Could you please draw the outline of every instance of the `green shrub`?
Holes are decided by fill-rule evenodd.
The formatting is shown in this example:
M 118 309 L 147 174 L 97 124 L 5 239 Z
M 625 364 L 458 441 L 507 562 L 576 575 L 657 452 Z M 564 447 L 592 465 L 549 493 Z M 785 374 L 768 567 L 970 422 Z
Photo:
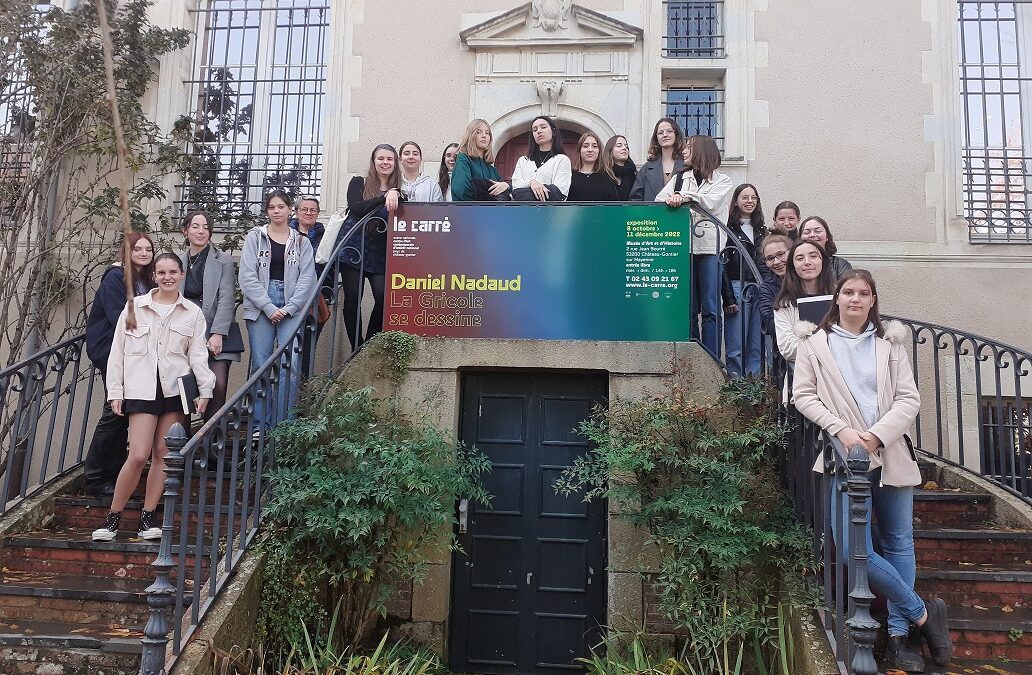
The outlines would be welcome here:
M 275 466 L 269 473 L 273 494 L 267 506 L 264 547 L 269 551 L 259 628 L 266 647 L 283 652 L 301 643 L 306 630 L 319 635 L 318 623 L 333 614 L 329 637 L 334 645 L 356 645 L 369 635 L 377 615 L 386 616 L 386 601 L 395 583 L 422 578 L 432 554 L 453 544 L 451 532 L 455 501 L 459 496 L 489 502 L 479 477 L 491 465 L 480 452 L 450 442 L 427 424 L 408 421 L 391 401 L 375 400 L 370 389 L 354 390 L 329 380 L 311 382 L 298 405 L 297 419 L 280 424 L 274 432 L 277 445 Z
M 598 447 L 567 470 L 556 486 L 565 495 L 587 487 L 587 499 L 606 497 L 635 525 L 647 528 L 652 541 L 658 548 L 661 564 L 656 580 L 664 613 L 681 628 L 688 640 L 683 662 L 702 672 L 727 672 L 743 652 L 752 660 L 769 662 L 778 645 L 778 606 L 785 591 L 779 581 L 784 577 L 802 580 L 802 572 L 812 566 L 809 540 L 787 504 L 771 459 L 771 451 L 784 442 L 784 432 L 775 422 L 773 394 L 755 382 L 737 381 L 724 386 L 718 401 L 697 405 L 678 386 L 669 394 L 636 401 L 616 401 L 582 425 L 582 430 Z

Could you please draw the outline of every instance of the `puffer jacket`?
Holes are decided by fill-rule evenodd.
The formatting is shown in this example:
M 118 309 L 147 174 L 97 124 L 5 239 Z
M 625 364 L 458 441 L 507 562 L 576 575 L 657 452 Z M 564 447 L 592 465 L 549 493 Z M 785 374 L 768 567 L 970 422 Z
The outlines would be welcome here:
M 796 357 L 792 392 L 795 406 L 800 413 L 834 436 L 847 427 L 875 434 L 884 444 L 876 455 L 871 456 L 871 469 L 882 467 L 881 484 L 898 487 L 913 486 L 921 483 L 921 476 L 916 459 L 903 437 L 911 428 L 920 409 L 920 397 L 904 343 L 907 335 L 907 329 L 898 321 L 885 322 L 885 337 L 876 339 L 876 358 L 879 420 L 868 428 L 829 349 L 827 332 L 816 329 L 812 323 L 800 321 L 795 327 L 799 341 Z M 819 472 L 823 470 L 823 459 L 818 457 L 812 470 Z

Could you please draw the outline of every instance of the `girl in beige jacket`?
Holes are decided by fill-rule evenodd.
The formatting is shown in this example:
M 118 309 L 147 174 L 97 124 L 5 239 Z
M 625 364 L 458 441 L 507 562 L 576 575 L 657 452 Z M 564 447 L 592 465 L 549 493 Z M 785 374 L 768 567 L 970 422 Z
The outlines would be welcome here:
M 154 278 L 158 288 L 133 300 L 136 320 L 136 327 L 127 329 L 127 311 L 123 310 L 116 326 L 107 368 L 107 392 L 113 413 L 129 416 L 129 455 L 118 476 L 106 524 L 92 533 L 93 541 L 110 541 L 116 537 L 123 509 L 137 486 L 147 459 L 151 459 L 138 535 L 144 539 L 158 539 L 162 535 L 154 513 L 161 495 L 164 481 L 165 436 L 172 425 L 185 419 L 180 399 L 178 378 L 193 372 L 201 395 L 196 402 L 197 413 L 203 414 L 215 384 L 215 376 L 208 366 L 207 327 L 201 308 L 183 297 L 179 290 L 184 275 L 182 261 L 174 253 L 162 253 L 154 261 Z
M 882 323 L 879 315 L 875 282 L 867 270 L 850 270 L 837 281 L 832 307 L 815 333 L 813 324 L 799 324 L 793 392 L 795 406 L 804 417 L 839 439 L 846 448 L 862 447 L 870 457 L 873 511 L 877 515 L 881 555 L 874 551 L 869 521 L 867 530 L 868 572 L 872 589 L 889 600 L 889 665 L 911 672 L 924 672 L 922 653 L 913 649 L 907 639 L 911 623 L 919 627 L 929 646 L 933 659 L 941 666 L 948 665 L 953 649 L 946 623 L 946 607 L 941 598 L 925 602 L 913 591 L 916 572 L 913 533 L 913 487 L 922 481 L 915 456 L 904 438 L 920 410 L 920 399 L 904 343 L 907 329 L 897 322 Z M 832 529 L 842 532 L 848 510 L 843 500 L 832 498 Z M 813 471 L 821 471 L 822 457 L 818 457 Z

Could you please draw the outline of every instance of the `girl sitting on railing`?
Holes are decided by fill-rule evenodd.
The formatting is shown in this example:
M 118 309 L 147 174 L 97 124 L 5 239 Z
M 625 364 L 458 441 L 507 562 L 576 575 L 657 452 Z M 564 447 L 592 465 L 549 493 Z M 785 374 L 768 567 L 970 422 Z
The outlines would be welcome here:
M 165 438 L 170 427 L 184 419 L 184 411 L 181 403 L 179 378 L 192 372 L 201 396 L 196 401 L 196 412 L 203 414 L 212 396 L 216 376 L 208 366 L 207 325 L 202 310 L 179 292 L 184 273 L 182 262 L 177 254 L 163 252 L 154 261 L 154 277 L 158 288 L 134 299 L 136 325 L 127 327 L 128 310 L 123 310 L 116 327 L 107 368 L 107 393 L 114 414 L 129 416 L 129 455 L 118 476 L 110 509 L 105 525 L 92 533 L 93 541 L 110 541 L 116 538 L 123 510 L 138 484 L 147 459 L 151 460 L 137 536 L 143 539 L 159 539 L 162 532 L 154 513 L 162 494 L 164 479 Z
M 701 317 L 701 344 L 712 354 L 719 355 L 721 339 L 720 322 L 721 307 L 731 303 L 725 302 L 722 280 L 723 276 L 718 254 L 726 242 L 726 235 L 715 223 L 703 220 L 693 223 L 692 262 L 693 291 L 692 296 L 692 336 L 697 337 L 700 331 L 695 328 L 695 317 Z M 695 202 L 717 217 L 729 212 L 732 191 L 734 186 L 732 179 L 718 170 L 721 164 L 721 155 L 712 137 L 695 135 L 689 138 L 684 151 L 684 170 L 675 174 L 657 195 L 655 199 L 675 208 L 687 202 Z
M 788 254 L 788 263 L 782 284 L 774 303 L 774 323 L 776 342 L 779 351 L 788 362 L 795 361 L 798 339 L 794 328 L 799 319 L 798 299 L 832 294 L 835 282 L 829 258 L 823 248 L 813 242 L 800 240 L 793 245 Z
M 889 666 L 912 672 L 924 672 L 923 656 L 907 640 L 911 624 L 916 625 L 929 646 L 932 658 L 939 666 L 949 665 L 953 651 L 943 599 L 923 601 L 914 590 L 916 567 L 913 533 L 913 486 L 921 484 L 921 474 L 914 455 L 904 435 L 913 424 L 920 409 L 920 398 L 904 344 L 906 329 L 898 322 L 881 323 L 875 282 L 867 270 L 851 270 L 838 281 L 831 307 L 815 333 L 813 324 L 801 321 L 796 331 L 800 337 L 794 373 L 793 394 L 796 409 L 809 420 L 841 441 L 847 450 L 859 446 L 867 452 L 872 470 L 866 475 L 871 484 L 873 508 L 877 518 L 881 554 L 874 549 L 869 518 L 866 531 L 869 581 L 874 591 L 889 600 L 889 645 L 886 656 Z M 832 497 L 832 530 L 843 532 L 849 513 L 842 499 Z M 822 471 L 824 457 L 818 457 L 813 470 Z M 833 487 L 833 495 L 844 494 Z

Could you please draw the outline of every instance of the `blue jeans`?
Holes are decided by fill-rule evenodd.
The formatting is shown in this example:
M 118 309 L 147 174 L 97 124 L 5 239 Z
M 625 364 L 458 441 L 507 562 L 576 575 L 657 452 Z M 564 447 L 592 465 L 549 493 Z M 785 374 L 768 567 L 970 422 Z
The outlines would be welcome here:
M 719 357 L 721 337 L 720 333 L 721 295 L 720 291 L 722 270 L 717 255 L 694 254 L 692 262 L 693 292 L 692 297 L 692 336 L 698 338 L 700 332 L 695 329 L 696 316 L 701 319 L 701 343 L 713 354 Z
M 264 314 L 260 314 L 256 319 L 246 321 L 249 339 L 250 353 L 250 364 L 249 373 L 254 374 L 271 355 L 276 347 L 291 340 L 304 318 L 303 316 L 291 316 L 275 324 Z M 280 419 L 285 418 L 287 410 L 293 406 L 296 397 L 300 372 L 300 358 L 291 345 L 291 368 L 289 372 L 281 371 L 278 395 L 273 401 L 266 400 L 273 395 L 269 391 L 266 398 L 255 400 L 255 417 L 265 429 L 271 429 L 278 420 L 275 418 L 277 407 L 281 412 Z M 283 281 L 269 281 L 268 292 L 271 300 L 278 308 L 286 305 Z
M 881 486 L 881 468 L 868 473 L 872 489 L 873 513 L 878 521 L 878 538 L 882 551 L 879 555 L 874 548 L 870 518 L 866 530 L 866 545 L 869 558 L 868 565 L 869 582 L 873 592 L 888 599 L 889 636 L 905 636 L 911 623 L 916 623 L 925 613 L 925 604 L 914 590 L 916 575 L 916 562 L 913 532 L 913 487 Z M 833 481 L 834 494 L 838 497 L 831 500 L 832 528 L 838 543 L 840 532 L 847 532 L 849 514 L 847 493 L 839 491 L 839 479 Z M 847 538 L 842 536 L 844 543 L 837 548 L 840 559 L 849 555 Z
M 734 377 L 748 376 L 755 377 L 759 375 L 761 363 L 761 337 L 760 314 L 758 310 L 758 288 L 753 288 L 750 301 L 743 301 L 742 296 L 743 282 L 735 280 L 731 282 L 739 310 L 736 314 L 724 314 L 724 322 L 726 363 L 729 374 Z M 743 372 L 743 351 L 745 359 L 745 369 Z

